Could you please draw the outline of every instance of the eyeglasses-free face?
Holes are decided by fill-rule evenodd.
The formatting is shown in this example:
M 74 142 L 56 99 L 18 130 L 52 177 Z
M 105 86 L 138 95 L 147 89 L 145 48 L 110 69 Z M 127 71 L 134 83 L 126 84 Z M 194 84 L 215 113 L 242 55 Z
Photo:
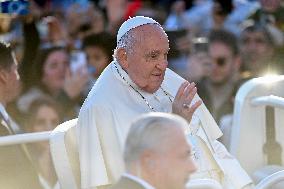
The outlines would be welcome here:
M 269 48 L 271 48 L 268 40 L 265 36 L 265 34 L 260 31 L 256 31 L 252 32 L 247 31 L 242 34 L 241 41 L 241 48 L 243 52 L 244 53 L 253 54 L 251 55 L 256 56 L 258 57 L 269 52 Z

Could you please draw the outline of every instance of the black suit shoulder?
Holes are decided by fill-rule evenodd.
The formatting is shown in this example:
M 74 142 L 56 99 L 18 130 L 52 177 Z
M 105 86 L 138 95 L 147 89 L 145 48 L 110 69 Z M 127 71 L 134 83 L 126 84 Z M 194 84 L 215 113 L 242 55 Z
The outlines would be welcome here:
M 135 181 L 126 177 L 124 177 L 122 176 L 118 182 L 108 189 L 145 189 L 142 185 Z

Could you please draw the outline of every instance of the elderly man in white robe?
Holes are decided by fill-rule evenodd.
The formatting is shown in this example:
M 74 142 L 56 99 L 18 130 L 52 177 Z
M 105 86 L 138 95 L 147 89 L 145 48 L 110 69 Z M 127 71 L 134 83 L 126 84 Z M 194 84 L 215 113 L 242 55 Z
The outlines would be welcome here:
M 191 178 L 208 178 L 215 179 L 227 189 L 251 188 L 252 181 L 236 160 L 227 151 L 223 145 L 216 141 L 222 134 L 211 115 L 206 108 L 196 93 L 197 91 L 194 83 L 189 83 L 172 71 L 167 68 L 167 56 L 169 49 L 169 44 L 167 36 L 161 25 L 151 18 L 141 16 L 137 16 L 129 19 L 122 24 L 117 35 L 117 47 L 114 53 L 114 60 L 103 72 L 92 89 L 84 103 L 80 111 L 78 122 L 79 140 L 79 150 L 81 173 L 81 187 L 84 189 L 106 188 L 116 182 L 124 171 L 124 165 L 122 157 L 123 147 L 130 125 L 131 121 L 143 113 L 150 112 L 166 112 L 178 114 L 186 119 L 189 123 L 190 137 L 194 146 L 195 158 L 198 168 L 197 172 Z

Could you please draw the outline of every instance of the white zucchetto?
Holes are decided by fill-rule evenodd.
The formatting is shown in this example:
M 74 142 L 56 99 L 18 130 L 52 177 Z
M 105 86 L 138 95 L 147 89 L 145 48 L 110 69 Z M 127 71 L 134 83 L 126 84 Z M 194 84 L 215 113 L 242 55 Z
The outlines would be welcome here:
M 156 24 L 161 25 L 158 22 L 153 19 L 149 17 L 141 16 L 138 16 L 130 18 L 123 23 L 119 29 L 117 35 L 117 43 L 119 42 L 123 35 L 127 33 L 129 31 L 139 26 L 141 26 L 147 24 Z

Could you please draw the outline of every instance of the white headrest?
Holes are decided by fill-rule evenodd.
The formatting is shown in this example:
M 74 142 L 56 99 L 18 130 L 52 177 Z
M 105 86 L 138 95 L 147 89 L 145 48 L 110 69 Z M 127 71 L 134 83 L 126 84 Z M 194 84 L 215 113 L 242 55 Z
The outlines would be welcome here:
M 156 24 L 161 25 L 158 22 L 149 17 L 139 16 L 134 17 L 130 18 L 124 22 L 121 26 L 118 31 L 117 38 L 117 44 L 122 37 L 125 34 L 129 31 L 139 26 L 141 26 L 147 24 Z

